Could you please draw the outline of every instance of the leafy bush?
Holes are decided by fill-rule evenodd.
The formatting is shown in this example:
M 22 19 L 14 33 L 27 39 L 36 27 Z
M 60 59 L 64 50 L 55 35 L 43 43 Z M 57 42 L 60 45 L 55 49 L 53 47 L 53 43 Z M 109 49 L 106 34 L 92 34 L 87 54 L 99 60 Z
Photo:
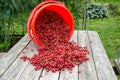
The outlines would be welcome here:
M 0 51 L 4 51 L 4 49 L 7 50 L 7 49 L 11 44 L 11 39 L 12 39 L 11 35 L 23 35 L 25 32 L 26 28 L 25 25 L 26 27 L 27 17 L 28 17 L 30 12 L 34 6 L 40 2 L 42 0 L 0 0 Z
M 75 29 L 79 29 L 81 28 L 77 27 L 81 25 L 79 21 L 79 19 L 83 17 L 83 12 L 84 8 L 83 10 L 84 6 L 84 0 L 59 0 L 65 3 L 66 7 L 70 10 L 74 17 L 75 25 Z
M 89 6 L 88 4 L 87 11 L 87 18 L 90 19 L 99 18 L 103 18 L 107 17 L 107 10 L 104 6 L 96 4 L 90 4 Z

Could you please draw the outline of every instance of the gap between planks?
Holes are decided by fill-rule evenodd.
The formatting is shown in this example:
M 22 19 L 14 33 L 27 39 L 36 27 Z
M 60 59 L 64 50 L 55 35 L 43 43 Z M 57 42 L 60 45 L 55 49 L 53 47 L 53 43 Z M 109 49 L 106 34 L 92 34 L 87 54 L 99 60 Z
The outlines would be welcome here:
M 93 57 L 96 69 L 97 75 L 99 80 L 117 80 L 117 79 L 114 72 L 112 68 L 112 65 L 111 65 L 106 53 L 102 43 L 97 32 L 93 31 L 95 32 L 92 31 L 89 31 L 88 35 L 89 33 L 89 37 L 90 41 L 91 41 L 93 42 L 89 45 L 91 45 L 91 49 L 93 53 Z
M 86 56 L 90 59 L 86 62 L 84 62 L 79 66 L 79 70 L 82 72 L 79 74 L 79 80 L 98 80 L 96 73 L 94 61 L 93 63 L 93 57 L 92 52 L 90 46 L 90 41 L 88 37 L 88 33 L 87 35 L 88 31 L 83 31 L 85 30 L 81 31 L 78 31 L 77 35 L 78 37 L 78 45 L 83 47 L 86 46 L 87 46 L 88 50 L 88 51 L 91 53 Z
M 10 79 L 14 80 L 18 80 L 21 75 L 28 64 L 29 62 L 28 61 L 24 62 L 20 59 L 21 56 L 25 56 L 32 57 L 30 56 L 35 55 L 33 54 L 37 52 L 36 51 L 32 52 L 34 51 L 30 51 L 32 50 L 30 49 L 37 48 L 31 43 L 28 45 L 29 49 L 24 49 L 21 53 L 13 63 L 9 68 L 4 74 L 4 75 L 0 77 L 0 80 L 9 80 L 7 79 L 12 80 Z M 26 53 L 23 53 L 24 52 Z
M 60 77 L 60 79 L 58 80 L 78 80 L 78 66 L 75 66 L 72 71 L 71 73 L 67 70 L 61 72 Z M 70 41 L 75 41 L 77 44 L 77 31 L 74 31 L 74 33 Z

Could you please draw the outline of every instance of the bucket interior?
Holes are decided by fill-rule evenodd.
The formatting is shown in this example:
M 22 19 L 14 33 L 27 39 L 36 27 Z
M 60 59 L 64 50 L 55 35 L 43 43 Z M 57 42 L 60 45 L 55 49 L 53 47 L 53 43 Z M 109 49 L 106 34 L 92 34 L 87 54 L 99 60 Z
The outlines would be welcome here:
M 34 37 L 37 41 L 39 44 L 40 46 L 42 44 L 42 40 L 41 42 L 40 39 L 39 40 L 36 34 L 35 29 L 37 18 L 41 15 L 42 11 L 46 10 L 50 10 L 57 13 L 57 14 L 61 16 L 61 17 L 68 26 L 69 28 L 70 26 L 70 36 L 68 37 L 71 37 L 73 33 L 74 27 L 74 20 L 71 13 L 70 12 L 64 5 L 53 3 L 49 3 L 51 4 L 44 4 L 41 8 L 37 10 L 34 16 L 31 24 L 32 26 L 32 32 Z

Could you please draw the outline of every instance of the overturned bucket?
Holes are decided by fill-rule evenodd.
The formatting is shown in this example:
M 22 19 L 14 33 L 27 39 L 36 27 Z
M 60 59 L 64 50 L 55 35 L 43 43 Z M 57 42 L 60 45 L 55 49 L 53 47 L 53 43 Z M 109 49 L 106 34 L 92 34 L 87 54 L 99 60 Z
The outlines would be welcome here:
M 28 20 L 27 25 L 27 29 L 28 35 L 31 40 L 35 45 L 40 46 L 44 43 L 38 38 L 35 30 L 35 26 L 37 19 L 43 10 L 47 9 L 48 10 L 54 11 L 55 12 L 59 15 L 61 16 L 61 17 L 68 26 L 70 28 L 69 35 L 70 33 L 69 37 L 71 38 L 72 35 L 74 30 L 74 21 L 73 17 L 71 13 L 65 6 L 62 2 L 57 1 L 53 0 L 47 0 L 43 2 L 42 2 L 35 7 L 31 13 Z

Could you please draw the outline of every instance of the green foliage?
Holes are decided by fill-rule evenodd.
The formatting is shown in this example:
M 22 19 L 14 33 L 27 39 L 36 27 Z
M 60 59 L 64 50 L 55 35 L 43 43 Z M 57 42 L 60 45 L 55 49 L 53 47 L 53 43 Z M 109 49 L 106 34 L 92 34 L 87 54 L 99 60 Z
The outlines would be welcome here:
M 109 3 L 109 7 L 108 8 L 111 15 L 115 16 L 120 15 L 120 3 Z
M 116 57 L 116 51 L 117 53 L 119 46 L 120 48 L 120 25 L 117 24 L 120 24 L 120 16 L 112 17 L 113 16 L 110 17 L 101 19 L 97 19 L 87 20 L 87 30 L 90 30 L 97 31 L 101 39 L 107 54 L 110 60 L 111 59 L 115 59 Z
M 90 19 L 99 18 L 103 18 L 107 17 L 107 10 L 104 6 L 96 4 L 89 4 L 87 8 L 87 18 Z
M 0 42 L 0 51 L 8 51 L 11 47 L 17 43 L 17 41 L 19 41 L 23 36 L 24 35 L 18 36 L 13 35 L 9 37 L 11 37 L 11 39 L 9 41 L 11 42 L 4 42 L 6 41 Z
M 115 53 L 117 54 L 116 57 L 118 59 L 120 59 L 120 48 L 117 49 L 119 50 Z
M 9 49 L 10 43 L 8 42 L 3 42 L 5 43 L 0 43 L 0 51 L 7 51 Z
M 81 25 L 78 20 L 81 18 L 82 18 L 83 14 L 83 10 L 85 9 L 83 9 L 84 5 L 84 0 L 59 0 L 65 3 L 66 7 L 70 10 L 74 17 L 75 23 L 75 28 L 79 29 L 81 29 L 76 26 L 80 26 Z
M 25 28 L 27 20 L 27 18 L 29 15 L 29 14 L 34 6 L 36 5 L 41 1 L 43 0 L 0 0 L 0 45 L 2 45 L 4 44 L 3 48 L 4 50 L 4 46 L 6 46 L 6 49 L 8 46 L 5 45 L 8 45 L 6 44 L 11 44 L 10 42 L 12 38 L 11 37 L 10 35 L 16 34 L 19 35 L 23 35 L 25 32 L 26 28 Z M 3 46 L 0 47 L 1 48 Z
M 120 0 L 94 0 L 92 1 L 99 2 L 105 2 L 103 3 L 108 2 L 119 2 Z

